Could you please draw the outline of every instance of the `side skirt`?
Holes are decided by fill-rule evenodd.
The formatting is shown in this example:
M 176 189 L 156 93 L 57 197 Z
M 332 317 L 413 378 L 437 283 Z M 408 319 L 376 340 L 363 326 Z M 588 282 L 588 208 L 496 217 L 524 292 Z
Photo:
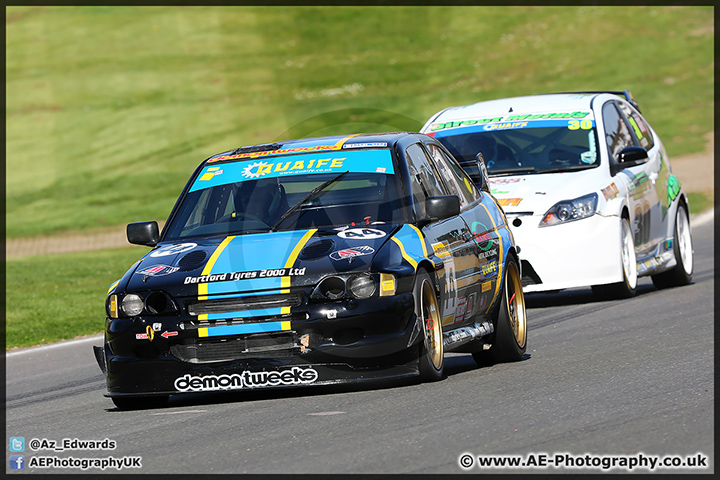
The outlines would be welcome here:
M 494 332 L 493 324 L 489 321 L 474 324 L 474 325 L 461 327 L 443 333 L 443 346 L 445 351 L 460 351 L 467 344 L 473 341 L 489 335 Z M 491 345 L 486 342 L 476 342 L 475 346 L 482 344 L 483 349 L 489 349 Z M 469 350 L 470 351 L 478 350 L 476 348 Z

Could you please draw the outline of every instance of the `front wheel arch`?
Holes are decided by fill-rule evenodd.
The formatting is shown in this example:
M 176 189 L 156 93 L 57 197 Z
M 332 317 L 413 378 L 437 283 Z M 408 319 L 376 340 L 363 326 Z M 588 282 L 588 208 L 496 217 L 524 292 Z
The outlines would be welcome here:
M 428 272 L 423 268 L 419 268 L 416 273 L 413 285 L 414 307 L 416 322 L 420 322 L 422 335 L 419 345 L 419 354 L 418 365 L 421 381 L 436 381 L 444 378 L 444 350 L 442 330 L 442 318 L 437 296 L 436 281 L 434 277 L 434 272 Z

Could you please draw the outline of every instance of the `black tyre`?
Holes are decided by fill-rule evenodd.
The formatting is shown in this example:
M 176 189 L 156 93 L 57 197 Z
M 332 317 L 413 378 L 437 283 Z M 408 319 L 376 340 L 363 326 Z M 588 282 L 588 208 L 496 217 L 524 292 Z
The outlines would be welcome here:
M 436 381 L 442 379 L 444 374 L 444 355 L 441 318 L 433 281 L 430 275 L 423 269 L 419 269 L 416 275 L 414 289 L 415 313 L 422 322 L 424 339 L 420 344 L 419 370 L 422 381 Z
M 123 410 L 132 410 L 156 408 L 160 408 L 166 405 L 169 398 L 168 394 L 159 396 L 137 397 L 111 397 L 111 399 L 117 408 Z
M 484 351 L 479 351 L 472 354 L 478 364 L 483 365 L 489 360 L 497 362 L 508 362 L 521 360 L 526 352 L 527 340 L 527 320 L 525 302 L 521 280 L 520 271 L 514 258 L 508 256 L 501 300 L 498 312 L 497 324 L 491 349 Z
M 693 250 L 691 231 L 687 211 L 684 205 L 680 204 L 677 210 L 674 232 L 673 251 L 677 264 L 675 267 L 670 270 L 651 276 L 652 281 L 656 288 L 661 289 L 671 287 L 686 285 L 692 281 L 694 255 Z
M 592 290 L 595 295 L 604 299 L 631 298 L 637 294 L 637 265 L 632 232 L 628 218 L 624 216 L 621 219 L 621 258 L 623 281 L 613 284 L 592 286 Z

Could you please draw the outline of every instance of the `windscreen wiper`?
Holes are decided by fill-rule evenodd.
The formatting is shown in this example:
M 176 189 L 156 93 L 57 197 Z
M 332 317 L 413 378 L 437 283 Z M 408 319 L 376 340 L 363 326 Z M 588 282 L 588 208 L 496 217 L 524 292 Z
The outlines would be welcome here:
M 508 174 L 535 173 L 536 169 L 534 168 L 536 167 L 529 166 L 525 167 L 517 167 L 500 169 L 489 171 L 487 172 L 491 176 L 495 175 Z
M 350 171 L 345 171 L 336 176 L 329 180 L 319 185 L 312 190 L 305 196 L 286 211 L 280 218 L 270 229 L 270 231 L 275 231 L 278 226 L 287 218 L 297 210 L 298 210 L 303 203 L 312 198 L 329 186 L 334 183 L 338 181 Z
M 583 165 L 572 165 L 541 170 L 537 173 L 550 173 L 554 172 L 573 171 L 583 170 L 597 167 L 598 165 L 592 164 L 594 165 L 587 164 Z

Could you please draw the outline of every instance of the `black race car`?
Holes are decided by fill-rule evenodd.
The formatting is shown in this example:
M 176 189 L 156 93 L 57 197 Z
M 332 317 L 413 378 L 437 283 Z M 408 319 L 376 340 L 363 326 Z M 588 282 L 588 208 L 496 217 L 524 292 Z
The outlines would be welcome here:
M 444 351 L 470 352 L 479 361 L 487 355 L 501 361 L 522 359 L 526 348 L 526 317 L 518 254 L 502 211 L 488 190 L 485 170 L 472 180 L 438 141 L 420 133 L 390 133 L 315 138 L 241 148 L 210 157 L 201 163 L 183 190 L 161 234 L 155 221 L 128 224 L 126 233 L 131 243 L 154 247 L 109 288 L 104 347 L 95 347 L 96 358 L 107 379 L 108 395 L 119 409 L 162 405 L 172 394 L 356 382 L 381 377 L 421 376 L 425 381 L 443 378 Z

